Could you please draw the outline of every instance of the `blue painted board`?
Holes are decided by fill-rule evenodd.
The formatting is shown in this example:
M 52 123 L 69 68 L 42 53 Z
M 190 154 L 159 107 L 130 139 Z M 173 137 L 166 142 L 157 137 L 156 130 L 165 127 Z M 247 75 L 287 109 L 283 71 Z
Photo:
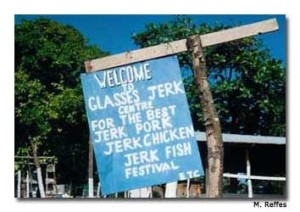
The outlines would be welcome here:
M 132 64 L 124 66 L 81 75 L 85 103 L 91 137 L 93 143 L 98 172 L 101 184 L 101 191 L 103 195 L 160 184 L 196 177 L 203 175 L 203 168 L 195 136 L 178 61 L 176 55 Z

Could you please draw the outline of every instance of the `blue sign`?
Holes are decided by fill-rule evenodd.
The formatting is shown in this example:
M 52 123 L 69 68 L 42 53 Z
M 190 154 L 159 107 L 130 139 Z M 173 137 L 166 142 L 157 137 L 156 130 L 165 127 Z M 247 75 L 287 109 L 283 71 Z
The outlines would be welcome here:
M 87 74 L 82 74 L 81 78 L 90 132 L 93 143 L 96 161 L 103 195 L 160 184 L 197 177 L 203 175 L 203 169 L 195 136 L 180 70 L 176 55 L 147 61 Z

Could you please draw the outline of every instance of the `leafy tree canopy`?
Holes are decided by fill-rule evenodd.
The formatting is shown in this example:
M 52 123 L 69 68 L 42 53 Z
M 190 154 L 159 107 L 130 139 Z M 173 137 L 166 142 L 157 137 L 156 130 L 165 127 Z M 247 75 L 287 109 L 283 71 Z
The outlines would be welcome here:
M 285 87 L 286 75 L 285 68 L 281 60 L 273 58 L 269 50 L 263 45 L 262 41 L 254 37 L 249 37 L 244 39 L 217 45 L 212 47 L 206 48 L 206 56 L 209 78 L 215 103 L 217 108 L 223 132 L 230 133 L 285 136 Z M 228 25 L 218 24 L 211 26 L 204 24 L 197 26 L 193 24 L 190 18 L 179 16 L 174 21 L 157 25 L 153 23 L 147 25 L 145 31 L 132 36 L 135 43 L 141 47 L 145 47 L 186 38 L 195 34 L 204 34 L 233 27 Z M 203 118 L 196 88 L 193 82 L 193 79 L 190 74 L 185 80 L 186 91 L 195 128 L 199 130 L 204 130 L 203 122 Z M 187 76 L 185 72 L 192 67 L 190 53 L 183 53 L 178 55 L 179 62 L 182 68 L 184 76 Z
M 85 180 L 81 175 L 86 174 L 81 170 L 86 170 L 87 164 L 88 136 L 79 74 L 84 71 L 84 61 L 95 58 L 107 55 L 107 53 L 102 51 L 96 46 L 88 45 L 87 41 L 79 31 L 69 25 L 64 25 L 48 19 L 40 18 L 32 21 L 24 20 L 15 26 L 15 124 L 16 146 L 15 150 L 17 155 L 31 155 L 30 144 L 32 142 L 38 145 L 38 151 L 39 155 L 49 155 L 58 157 L 58 170 L 63 175 L 59 177 L 63 180 L 67 178 Z

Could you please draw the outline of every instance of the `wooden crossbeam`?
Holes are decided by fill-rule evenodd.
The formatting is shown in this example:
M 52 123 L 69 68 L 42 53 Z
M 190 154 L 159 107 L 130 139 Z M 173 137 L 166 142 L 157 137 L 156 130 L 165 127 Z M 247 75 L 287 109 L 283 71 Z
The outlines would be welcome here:
M 176 54 L 182 52 L 187 51 L 187 39 L 180 40 L 136 50 L 114 55 L 92 60 L 85 62 L 86 69 L 88 72 L 92 72 L 137 62 L 143 61 L 155 58 Z M 200 35 L 201 42 L 203 47 L 206 47 L 227 42 L 243 38 L 274 31 L 279 29 L 278 24 L 275 18 L 267 20 L 250 24 L 228 29 L 202 35 Z

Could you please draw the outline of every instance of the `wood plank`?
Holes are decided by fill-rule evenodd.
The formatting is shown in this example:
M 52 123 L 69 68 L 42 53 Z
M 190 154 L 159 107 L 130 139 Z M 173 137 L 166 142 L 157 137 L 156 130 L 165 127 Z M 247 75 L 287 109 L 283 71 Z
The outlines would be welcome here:
M 187 51 L 186 43 L 186 39 L 182 39 L 182 40 L 175 41 L 168 43 L 153 46 L 124 53 L 114 55 L 88 61 L 85 62 L 85 65 L 87 72 L 92 72 L 110 68 L 119 66 L 132 63 L 137 62 L 143 61 L 151 59 L 179 53 L 185 51 Z
M 187 39 L 180 40 L 145 48 L 114 55 L 97 59 L 86 61 L 85 64 L 87 72 L 92 72 L 110 68 L 151 59 L 171 55 L 183 52 L 188 50 L 186 45 Z M 260 34 L 274 31 L 279 29 L 278 24 L 275 18 L 267 20 L 233 28 L 216 32 L 210 33 L 204 35 L 200 35 L 201 42 L 203 47 L 206 47 L 218 44 L 235 40 Z
M 254 23 L 233 28 L 216 32 L 203 35 L 200 36 L 202 44 L 203 47 L 208 46 L 219 44 L 239 39 L 265 33 L 274 31 L 279 29 L 278 23 L 277 22 L 275 18 L 264 21 Z

